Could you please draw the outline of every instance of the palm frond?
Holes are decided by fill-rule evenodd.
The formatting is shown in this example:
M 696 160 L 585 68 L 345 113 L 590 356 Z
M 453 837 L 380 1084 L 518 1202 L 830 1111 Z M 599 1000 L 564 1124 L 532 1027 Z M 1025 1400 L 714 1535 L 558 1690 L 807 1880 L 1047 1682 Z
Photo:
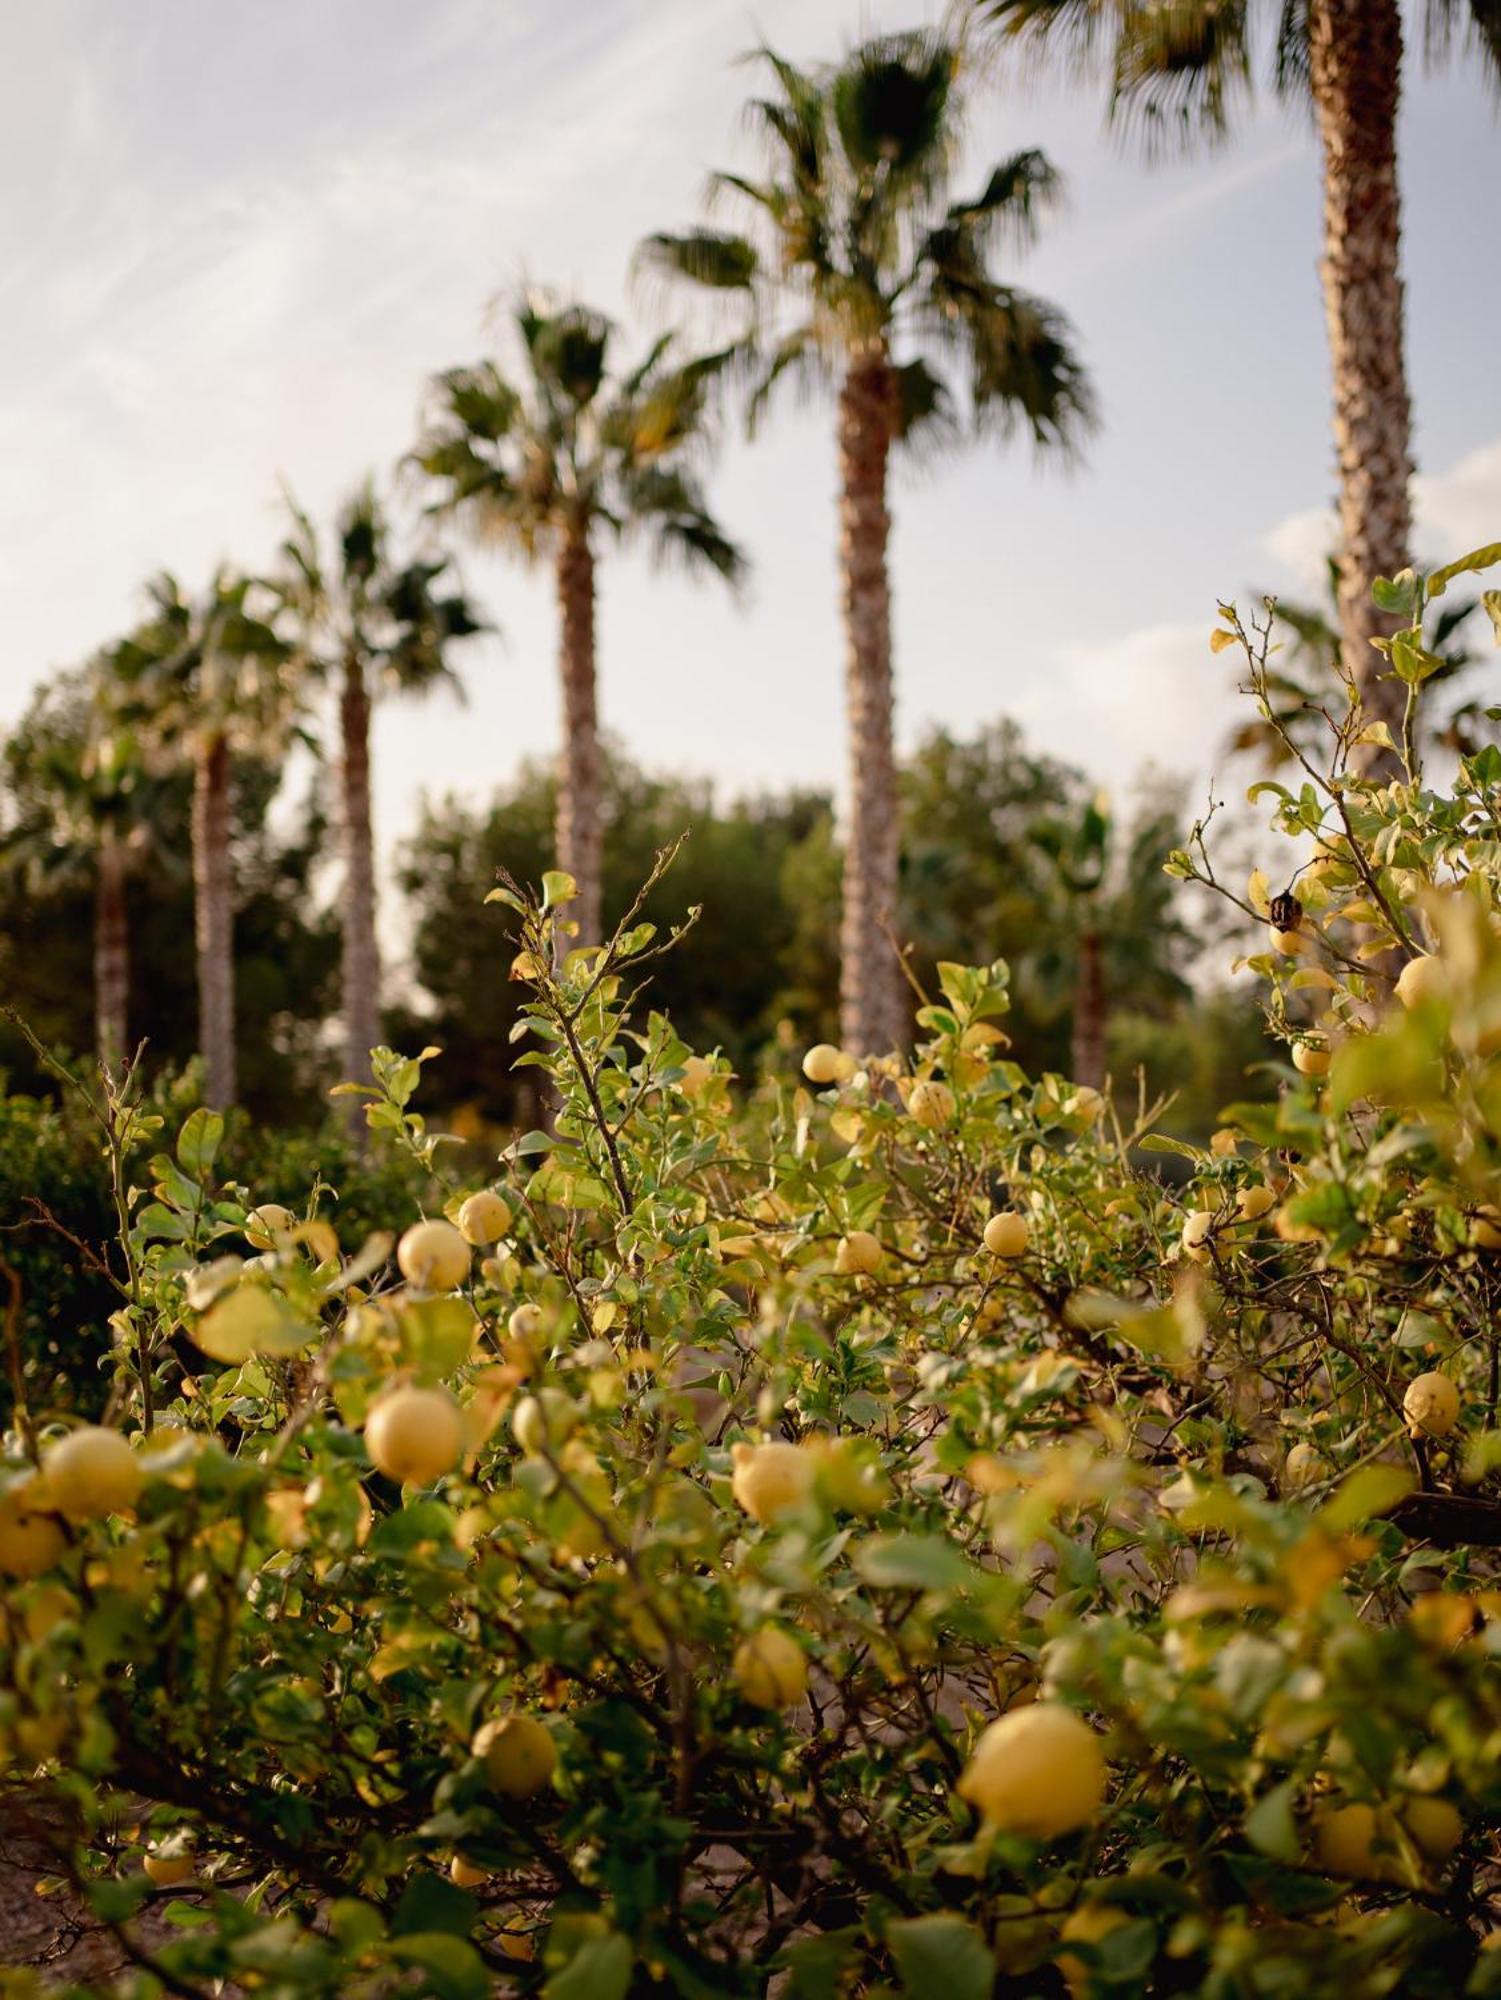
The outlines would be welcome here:
M 1019 245 L 1033 242 L 1041 218 L 1061 205 L 1063 198 L 1063 178 L 1041 151 L 1029 148 L 995 165 L 982 192 L 974 201 L 951 204 L 942 227 L 965 231 L 982 253 L 996 234 L 1006 233 Z
M 1425 15 L 1425 52 L 1429 62 L 1435 64 L 1447 58 L 1456 42 L 1479 62 L 1493 91 L 1501 92 L 1501 0 L 1427 0 Z
M 827 115 L 824 93 L 818 79 L 804 73 L 764 44 L 742 60 L 766 63 L 783 92 L 780 101 L 752 97 L 745 109 L 746 123 L 762 137 L 774 138 L 784 154 L 786 165 L 796 183 L 805 190 L 817 188 L 824 179 Z
M 1248 95 L 1251 81 L 1247 0 L 1131 0 L 1122 11 L 1116 44 L 1109 116 L 1124 126 L 1138 125 L 1149 151 L 1185 146 L 1203 138 L 1215 142 L 1227 133 L 1236 99 Z
M 900 183 L 925 182 L 947 168 L 953 137 L 950 103 L 957 72 L 957 51 L 945 35 L 919 30 L 871 38 L 854 49 L 834 75 L 828 96 L 845 158 L 860 178 L 884 177 Z
M 742 236 L 702 228 L 676 234 L 661 232 L 648 236 L 638 247 L 634 261 L 639 268 L 672 278 L 684 279 L 713 290 L 750 292 L 761 273 L 760 261 L 754 246 Z

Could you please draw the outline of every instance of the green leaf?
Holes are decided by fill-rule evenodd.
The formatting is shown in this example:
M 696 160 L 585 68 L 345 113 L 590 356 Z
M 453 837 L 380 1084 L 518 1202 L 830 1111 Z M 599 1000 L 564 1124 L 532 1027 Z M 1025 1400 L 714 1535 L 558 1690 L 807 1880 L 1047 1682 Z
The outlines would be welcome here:
M 1427 580 L 1427 594 L 1430 600 L 1442 595 L 1449 581 L 1458 575 L 1476 572 L 1495 566 L 1501 559 L 1501 541 L 1481 547 L 1432 573 Z
M 393 1938 L 438 1931 L 462 1938 L 467 1938 L 476 1920 L 478 1907 L 475 1897 L 434 1873 L 424 1870 L 414 1875 L 406 1885 L 393 1913 L 390 1927 Z
M 791 1993 L 799 2000 L 839 2000 L 844 1990 L 844 1977 L 861 1934 L 858 1927 L 847 1928 L 803 1937 L 786 1946 L 780 1956 L 780 1961 L 791 1973 Z
M 1416 577 L 1411 568 L 1406 568 L 1393 578 L 1377 577 L 1372 584 L 1371 596 L 1378 608 L 1390 614 L 1401 614 L 1411 611 L 1415 599 Z
M 1261 1798 L 1246 1816 L 1243 1826 L 1247 1839 L 1258 1852 L 1292 1866 L 1300 1862 L 1301 1852 L 1293 1810 L 1296 1786 L 1294 1781 L 1288 1780 L 1274 1787 Z
M 976 1572 L 966 1557 L 948 1541 L 938 1536 L 908 1534 L 872 1537 L 858 1545 L 853 1554 L 854 1565 L 866 1583 L 879 1588 L 907 1588 L 925 1590 L 965 1589 L 976 1581 Z
M 464 1299 L 440 1296 L 413 1302 L 403 1309 L 397 1319 L 404 1354 L 418 1369 L 442 1376 L 452 1375 L 469 1359 L 479 1327 L 474 1311 Z
M 550 910 L 576 899 L 579 893 L 577 883 L 573 875 L 564 870 L 547 870 L 542 877 L 542 906 L 544 910 Z
M 206 1179 L 210 1171 L 224 1132 L 224 1119 L 219 1113 L 200 1107 L 190 1114 L 180 1130 L 175 1156 L 183 1169 L 201 1183 Z
M 493 1990 L 491 1976 L 475 1947 L 463 1938 L 441 1932 L 407 1934 L 393 1941 L 389 1952 L 394 1961 L 420 1969 L 427 1977 L 421 1990 L 430 1992 L 442 2000 L 488 2000 Z
M 996 1963 L 984 1938 L 970 1922 L 955 1914 L 940 1913 L 890 1923 L 885 1936 L 902 1982 L 902 1991 L 914 2000 L 990 2000 L 996 1977 Z
M 244 1284 L 215 1304 L 190 1331 L 196 1344 L 214 1359 L 234 1366 L 257 1354 L 283 1356 L 297 1352 L 313 1338 L 319 1329 L 298 1315 L 283 1296 L 260 1285 Z
M 603 1935 L 587 1937 L 562 1969 L 550 1976 L 542 1990 L 546 2000 L 623 2000 L 630 1983 L 634 1956 L 630 1940 L 618 1933 L 611 1932 Z
M 1318 1524 L 1331 1534 L 1344 1533 L 1366 1520 L 1383 1515 L 1414 1489 L 1416 1481 L 1413 1473 L 1405 1467 L 1386 1463 L 1373 1463 L 1355 1470 L 1343 1481 L 1317 1516 Z

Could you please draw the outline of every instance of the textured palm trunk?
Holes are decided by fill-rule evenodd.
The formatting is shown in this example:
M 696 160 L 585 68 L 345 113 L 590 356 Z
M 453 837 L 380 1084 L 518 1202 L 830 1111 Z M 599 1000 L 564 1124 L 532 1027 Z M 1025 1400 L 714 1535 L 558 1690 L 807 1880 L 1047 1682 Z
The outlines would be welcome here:
M 234 1006 L 233 916 L 231 872 L 229 766 L 228 746 L 222 735 L 204 737 L 196 750 L 192 815 L 192 839 L 201 1054 L 204 1062 L 206 1103 L 214 1109 L 227 1109 L 234 1101 L 237 1089 Z
M 370 699 L 362 661 L 353 653 L 346 659 L 340 701 L 341 765 L 341 834 L 344 868 L 342 915 L 341 987 L 344 1028 L 344 1080 L 366 1082 L 370 1075 L 370 1051 L 380 1043 L 380 964 L 377 934 L 370 776 Z M 344 1099 L 351 1128 L 357 1133 L 365 1132 L 361 1099 Z
M 1369 594 L 1374 576 L 1395 574 L 1410 562 L 1411 411 L 1405 369 L 1403 288 L 1399 268 L 1400 206 L 1396 154 L 1396 127 L 1402 54 L 1400 0 L 1310 0 L 1308 15 L 1311 79 L 1323 151 L 1324 247 L 1321 269 L 1334 379 L 1334 420 L 1339 476 L 1340 554 L 1339 601 L 1344 665 L 1363 690 L 1369 719 L 1387 720 L 1397 741 L 1406 696 L 1400 681 L 1377 678 L 1386 664 L 1370 641 L 1390 633 L 1395 622 L 1376 611 Z M 1364 768 L 1395 774 L 1391 756 L 1373 752 Z
M 596 679 L 595 630 L 595 569 L 586 523 L 572 524 L 564 533 L 557 554 L 557 585 L 561 624 L 560 668 L 564 724 L 557 797 L 556 836 L 557 865 L 575 878 L 579 892 L 570 913 L 578 928 L 575 944 L 588 946 L 600 942 L 602 919 L 602 789 Z
M 127 1051 L 129 963 L 125 849 L 113 827 L 106 827 L 99 852 L 95 896 L 94 967 L 97 1052 L 101 1061 L 113 1071 L 120 1065 Z
M 890 590 L 886 560 L 890 523 L 886 499 L 887 468 L 896 415 L 896 382 L 884 355 L 851 363 L 840 392 L 838 426 L 841 491 L 840 511 L 846 658 L 849 795 L 841 932 L 841 1036 L 846 1047 L 859 1054 L 884 1053 L 905 1043 L 908 1024 L 903 981 L 888 927 L 895 921 L 900 847 L 899 814 L 893 736 L 893 687 Z
M 1072 1070 L 1075 1083 L 1099 1089 L 1104 1085 L 1106 1073 L 1107 999 L 1104 980 L 1101 938 L 1097 932 L 1087 929 L 1079 939 L 1079 954 L 1072 1034 Z

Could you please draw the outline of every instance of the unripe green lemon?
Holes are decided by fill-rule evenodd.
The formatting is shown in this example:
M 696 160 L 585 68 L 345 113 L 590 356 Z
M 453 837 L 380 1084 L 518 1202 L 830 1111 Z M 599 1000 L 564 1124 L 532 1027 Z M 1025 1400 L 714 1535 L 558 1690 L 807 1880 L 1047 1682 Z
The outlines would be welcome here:
M 1013 1259 L 1023 1256 L 1028 1248 L 1030 1233 L 1029 1222 L 1025 1216 L 1015 1211 L 1003 1211 L 992 1215 L 986 1223 L 983 1234 L 984 1247 L 994 1256 L 1004 1259 Z
M 264 1203 L 248 1212 L 244 1228 L 245 1237 L 253 1248 L 263 1251 L 274 1248 L 277 1237 L 288 1233 L 296 1228 L 296 1218 L 289 1209 L 277 1203 Z
M 365 1427 L 365 1443 L 370 1460 L 382 1474 L 403 1484 L 426 1485 L 454 1469 L 464 1454 L 465 1434 L 461 1410 L 446 1389 L 405 1386 L 386 1394 L 370 1411 Z
M 468 1197 L 458 1212 L 458 1228 L 466 1243 L 475 1247 L 485 1247 L 496 1243 L 510 1230 L 513 1214 L 508 1203 L 494 1190 L 482 1190 Z
M 490 1787 L 504 1797 L 521 1800 L 532 1797 L 550 1781 L 558 1761 L 553 1737 L 544 1725 L 529 1714 L 516 1713 L 483 1724 L 472 1741 L 472 1754 L 483 1762 Z
M 1428 1860 L 1435 1862 L 1447 1860 L 1463 1839 L 1464 1825 L 1458 1810 L 1445 1798 L 1422 1796 L 1407 1800 L 1400 1809 L 1400 1815 L 1417 1847 Z
M 1403 1399 L 1403 1412 L 1413 1433 L 1421 1433 L 1430 1437 L 1443 1437 L 1453 1431 L 1458 1421 L 1461 1395 L 1451 1379 L 1436 1370 L 1415 1377 L 1408 1386 Z
M 398 1245 L 397 1262 L 408 1282 L 422 1290 L 435 1292 L 452 1291 L 462 1284 L 469 1273 L 471 1257 L 470 1246 L 457 1228 L 446 1220 L 435 1218 L 413 1225 L 404 1232 Z
M 840 1275 L 873 1274 L 880 1268 L 884 1253 L 879 1239 L 869 1231 L 853 1230 L 841 1239 L 836 1252 L 835 1269 Z
M 806 1655 L 790 1635 L 776 1626 L 766 1626 L 744 1639 L 736 1649 L 732 1669 L 733 1677 L 743 1698 L 753 1705 L 768 1709 L 788 1708 L 801 1700 L 806 1691 L 808 1676 Z
M 54 1507 L 74 1524 L 108 1516 L 133 1506 L 144 1480 L 140 1463 L 125 1437 L 116 1430 L 87 1425 L 51 1443 L 43 1455 L 41 1472 L 47 1495 Z
M 556 1449 L 572 1434 L 577 1422 L 578 1412 L 570 1397 L 562 1390 L 553 1385 L 520 1399 L 513 1412 L 511 1422 L 513 1436 L 523 1451 L 532 1456 L 540 1455 L 546 1448 Z
M 913 1085 L 906 1108 L 915 1122 L 926 1129 L 934 1130 L 944 1128 L 952 1122 L 956 1108 L 954 1093 L 946 1084 L 936 1080 L 924 1080 Z
M 737 1502 L 757 1523 L 766 1524 L 803 1506 L 812 1494 L 817 1472 L 816 1456 L 791 1443 L 777 1441 L 756 1445 L 741 1441 L 732 1446 L 732 1491 Z
M 1353 1802 L 1319 1811 L 1314 1821 L 1314 1850 L 1319 1869 L 1334 1878 L 1356 1881 L 1377 1881 L 1390 1878 L 1396 1858 L 1390 1850 L 1391 1828 L 1388 1816 L 1365 1802 Z
M 44 1510 L 49 1502 L 38 1480 L 31 1479 L 0 1494 L 0 1574 L 20 1581 L 38 1577 L 56 1565 L 67 1549 L 66 1537 L 54 1517 Z
M 848 1082 L 856 1074 L 857 1064 L 854 1058 L 834 1045 L 818 1044 L 809 1048 L 803 1059 L 802 1067 L 804 1076 L 818 1087 Z
M 1106 1794 L 1107 1768 L 1099 1736 L 1081 1717 L 1062 1705 L 1044 1702 L 1013 1709 L 990 1724 L 979 1738 L 955 1789 L 997 1829 L 1047 1841 L 1085 1826 L 1097 1816 Z

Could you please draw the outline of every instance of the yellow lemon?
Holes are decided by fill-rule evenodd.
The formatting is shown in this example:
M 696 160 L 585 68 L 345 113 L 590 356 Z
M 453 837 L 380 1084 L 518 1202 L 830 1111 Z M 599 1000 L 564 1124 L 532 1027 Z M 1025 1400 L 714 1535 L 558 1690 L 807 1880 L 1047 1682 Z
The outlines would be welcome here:
M 39 1481 L 31 1479 L 0 1494 L 0 1574 L 20 1581 L 38 1577 L 56 1565 L 67 1549 L 66 1537 L 54 1517 L 43 1509 L 48 1505 Z
M 465 1437 L 461 1409 L 445 1389 L 408 1386 L 389 1392 L 371 1409 L 365 1425 L 365 1445 L 373 1465 L 388 1477 L 403 1484 L 426 1485 L 454 1469 L 464 1453 Z
M 952 1090 L 944 1083 L 934 1080 L 916 1082 L 911 1091 L 907 1106 L 910 1117 L 925 1129 L 936 1130 L 947 1126 L 955 1115 L 956 1101 Z
M 1004 1259 L 1014 1259 L 1024 1255 L 1029 1245 L 1030 1227 L 1026 1217 L 1015 1211 L 1004 1211 L 991 1215 L 984 1228 L 983 1237 L 985 1248 L 994 1256 Z
M 1459 1845 L 1464 1833 L 1463 1819 L 1452 1803 L 1442 1798 L 1423 1796 L 1409 1799 L 1400 1807 L 1400 1816 L 1418 1849 L 1430 1861 L 1441 1862 L 1447 1859 Z
M 1436 956 L 1422 953 L 1404 965 L 1395 983 L 1395 996 L 1402 1006 L 1409 1009 L 1426 1005 L 1447 997 L 1448 985 L 1446 968 Z
M 736 1649 L 732 1669 L 733 1677 L 745 1701 L 768 1710 L 789 1707 L 801 1700 L 806 1690 L 808 1677 L 806 1656 L 795 1640 L 779 1627 L 767 1626 L 745 1638 Z
M 1254 1221 L 1266 1215 L 1275 1204 L 1277 1198 L 1273 1189 L 1263 1183 L 1255 1183 L 1243 1187 L 1238 1191 L 1236 1199 L 1237 1212 L 1243 1220 Z
M 1209 1254 L 1208 1243 L 1215 1227 L 1216 1217 L 1212 1210 L 1195 1210 L 1185 1217 L 1179 1245 L 1184 1255 L 1197 1262 L 1208 1262 Z
M 1055 1703 L 1039 1702 L 1009 1711 L 982 1731 L 956 1788 L 997 1829 L 1047 1841 L 1083 1827 L 1095 1818 L 1105 1798 L 1107 1767 L 1098 1734 L 1072 1710 Z
M 1451 1379 L 1435 1370 L 1413 1378 L 1403 1397 L 1403 1412 L 1413 1433 L 1434 1437 L 1446 1436 L 1453 1431 L 1458 1421 L 1460 1406 L 1460 1393 Z
M 577 1422 L 577 1409 L 566 1393 L 557 1387 L 545 1387 L 536 1394 L 521 1398 L 513 1412 L 511 1422 L 512 1433 L 523 1452 L 531 1456 L 539 1455 L 548 1447 L 556 1448 L 570 1436 Z
M 458 1216 L 458 1228 L 466 1243 L 475 1247 L 485 1247 L 496 1243 L 510 1230 L 513 1214 L 508 1203 L 493 1190 L 482 1190 L 468 1197 L 461 1206 Z
M 42 1475 L 47 1496 L 58 1511 L 75 1524 L 113 1514 L 134 1505 L 144 1479 L 140 1463 L 125 1437 L 116 1430 L 87 1425 L 50 1444 L 42 1458 Z
M 1331 1052 L 1327 1043 L 1321 1038 L 1300 1040 L 1294 1044 L 1292 1051 L 1293 1066 L 1302 1075 L 1312 1078 L 1320 1078 L 1328 1073 L 1331 1062 Z
M 483 1762 L 490 1788 L 503 1796 L 519 1800 L 532 1797 L 550 1781 L 557 1762 L 555 1743 L 546 1727 L 532 1716 L 518 1713 L 483 1724 L 471 1743 L 472 1754 Z
M 847 1082 L 856 1074 L 857 1064 L 854 1058 L 834 1045 L 818 1044 L 809 1048 L 802 1061 L 803 1076 L 819 1087 Z
M 764 1525 L 803 1506 L 811 1496 L 817 1473 L 817 1456 L 796 1445 L 778 1441 L 755 1445 L 743 1441 L 732 1445 L 732 1489 L 735 1500 L 757 1522 Z
M 397 1263 L 408 1282 L 422 1290 L 438 1292 L 455 1290 L 469 1274 L 471 1257 L 470 1246 L 457 1227 L 443 1219 L 431 1219 L 409 1227 L 401 1237 L 397 1250 Z
M 289 1233 L 297 1226 L 295 1215 L 284 1206 L 276 1203 L 264 1203 L 248 1212 L 244 1227 L 245 1237 L 252 1247 L 262 1251 L 274 1248 L 277 1237 Z
M 840 1275 L 874 1274 L 880 1267 L 884 1253 L 879 1239 L 869 1231 L 853 1230 L 841 1239 L 836 1252 L 835 1269 Z
M 488 1871 L 471 1864 L 459 1854 L 455 1854 L 451 1860 L 449 1870 L 450 1880 L 461 1889 L 471 1889 L 481 1886 L 489 1879 Z
M 148 1854 L 144 1857 L 143 1868 L 150 1879 L 159 1886 L 172 1886 L 183 1883 L 191 1877 L 195 1871 L 196 1859 L 191 1852 L 172 1855 Z

